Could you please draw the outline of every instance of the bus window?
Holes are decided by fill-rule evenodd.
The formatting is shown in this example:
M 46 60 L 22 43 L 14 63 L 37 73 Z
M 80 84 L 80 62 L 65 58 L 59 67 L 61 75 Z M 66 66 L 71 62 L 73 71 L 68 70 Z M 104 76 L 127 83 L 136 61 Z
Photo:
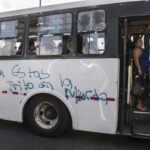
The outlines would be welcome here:
M 105 32 L 104 34 L 105 26 L 105 14 L 104 10 L 94 10 L 92 11 L 80 12 L 78 16 L 78 27 L 77 44 L 77 52 L 80 54 L 103 54 L 105 49 Z
M 23 40 L 24 30 L 24 20 L 22 19 L 17 19 L 19 20 L 4 21 L 0 21 L 0 32 L 1 30 L 0 35 L 0 56 L 8 56 L 21 55 L 22 53 L 22 52 L 21 42 Z M 19 48 L 20 48 L 21 48 L 20 50 Z M 18 52 L 19 50 L 19 54 Z
M 72 18 L 71 14 L 67 13 L 65 14 L 52 15 L 44 16 L 35 16 L 31 17 L 30 27 L 30 31 L 29 40 L 32 38 L 34 38 L 37 43 L 37 49 L 36 54 L 39 55 L 66 55 L 70 53 L 70 51 L 68 47 L 69 45 L 71 48 L 71 42 L 67 44 L 66 42 L 72 41 L 71 40 L 71 30 Z

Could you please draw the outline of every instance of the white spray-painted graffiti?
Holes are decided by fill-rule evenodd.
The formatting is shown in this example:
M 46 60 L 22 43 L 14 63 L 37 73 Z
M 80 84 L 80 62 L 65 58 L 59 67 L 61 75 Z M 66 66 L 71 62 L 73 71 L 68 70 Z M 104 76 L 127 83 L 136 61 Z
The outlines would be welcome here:
M 30 67 L 25 71 L 24 69 L 17 64 L 13 66 L 11 71 L 12 77 L 13 80 L 7 80 L 5 81 L 8 87 L 8 89 L 4 89 L 6 90 L 1 92 L 4 94 L 5 94 L 9 91 L 16 95 L 20 92 L 24 93 L 21 95 L 27 95 L 27 92 L 30 90 L 37 88 L 45 88 L 51 90 L 55 90 L 54 86 L 50 80 L 50 74 L 45 71 L 42 69 L 37 70 Z M 105 92 L 101 92 L 94 88 L 92 89 L 86 90 L 82 90 L 75 85 L 71 79 L 64 77 L 64 78 L 60 75 L 62 74 L 58 74 L 58 80 L 61 90 L 62 88 L 64 92 L 64 96 L 68 99 L 71 98 L 75 99 L 75 103 L 77 104 L 82 101 L 89 100 L 100 101 L 105 102 L 106 105 L 108 102 L 109 101 L 114 101 L 114 98 L 108 98 L 107 94 Z M 0 69 L 0 77 L 2 78 L 6 78 L 4 71 Z M 34 82 L 32 82 L 32 80 L 37 80 Z
M 4 74 L 2 70 L 0 70 L 0 76 L 4 78 Z

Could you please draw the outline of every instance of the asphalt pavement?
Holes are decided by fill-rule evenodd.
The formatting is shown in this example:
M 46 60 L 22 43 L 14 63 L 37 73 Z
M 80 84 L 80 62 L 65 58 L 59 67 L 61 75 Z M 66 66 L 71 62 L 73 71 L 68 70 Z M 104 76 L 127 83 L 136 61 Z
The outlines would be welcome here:
M 61 136 L 56 138 L 47 138 L 38 136 L 29 131 L 29 130 L 25 125 L 13 122 L 4 121 L 0 121 L 0 150 L 150 150 L 150 140 L 139 139 L 135 139 L 131 137 L 125 136 L 115 135 L 111 135 L 92 133 L 86 132 L 72 131 Z

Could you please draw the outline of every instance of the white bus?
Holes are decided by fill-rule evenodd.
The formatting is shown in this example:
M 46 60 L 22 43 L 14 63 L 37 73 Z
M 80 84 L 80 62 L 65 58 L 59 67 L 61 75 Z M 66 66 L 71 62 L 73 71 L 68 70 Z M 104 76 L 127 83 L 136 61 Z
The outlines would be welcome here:
M 26 122 L 35 133 L 45 136 L 56 136 L 61 134 L 69 127 L 78 130 L 101 133 L 129 135 L 142 137 L 150 135 L 149 118 L 150 113 L 148 111 L 144 112 L 138 111 L 134 108 L 134 99 L 130 93 L 130 79 L 132 71 L 128 72 L 128 68 L 130 68 L 130 51 L 127 47 L 127 35 L 133 35 L 136 33 L 142 34 L 144 29 L 150 22 L 150 2 L 146 1 L 132 2 L 134 1 L 127 2 L 123 1 L 111 1 L 111 3 L 105 4 L 105 1 L 94 0 L 92 1 L 83 1 L 42 7 L 15 11 L 0 14 L 0 107 L 0 119 L 22 122 Z

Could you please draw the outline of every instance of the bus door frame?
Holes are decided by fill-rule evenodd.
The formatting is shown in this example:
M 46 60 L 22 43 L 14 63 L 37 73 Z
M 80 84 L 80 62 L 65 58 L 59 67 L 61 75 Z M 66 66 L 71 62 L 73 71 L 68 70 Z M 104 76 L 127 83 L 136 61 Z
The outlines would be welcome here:
M 126 18 L 121 18 L 123 17 L 119 18 L 119 38 L 118 36 L 119 44 L 119 50 L 120 66 L 120 89 L 119 94 L 120 92 L 119 111 L 119 117 L 118 126 L 118 130 L 120 133 L 121 134 L 126 134 L 126 132 L 130 132 L 132 130 L 128 131 L 124 129 L 127 129 L 125 128 L 127 124 L 128 116 L 129 118 L 127 111 L 127 79 L 128 81 L 127 72 L 127 43 L 128 19 Z

